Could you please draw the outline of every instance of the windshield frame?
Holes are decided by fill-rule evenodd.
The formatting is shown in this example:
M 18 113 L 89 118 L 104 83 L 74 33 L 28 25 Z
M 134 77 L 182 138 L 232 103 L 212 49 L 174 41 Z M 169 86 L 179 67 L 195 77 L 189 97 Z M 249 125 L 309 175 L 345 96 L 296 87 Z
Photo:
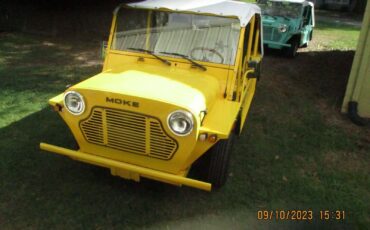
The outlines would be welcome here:
M 210 16 L 217 18 L 228 18 L 232 19 L 237 20 L 240 26 L 240 21 L 238 17 L 228 16 L 223 16 L 211 14 L 200 13 L 184 11 L 176 11 L 164 9 L 156 9 L 136 8 L 132 7 L 122 4 L 115 9 L 114 14 L 113 20 L 107 47 L 107 53 L 117 54 L 149 58 L 154 59 L 151 55 L 146 52 L 137 51 L 125 49 L 113 49 L 113 44 L 117 28 L 118 15 L 120 11 L 125 9 L 142 10 L 148 12 L 147 26 L 147 30 L 151 30 L 150 23 L 150 12 L 164 12 L 182 14 Z M 212 67 L 233 68 L 238 65 L 238 61 L 240 57 L 240 44 L 243 44 L 243 36 L 241 36 L 244 31 L 245 27 L 239 26 L 238 35 L 235 45 L 235 52 L 234 59 L 231 64 L 227 64 L 200 60 L 190 58 L 194 61 L 200 64 L 200 65 Z M 155 52 L 156 55 L 167 60 L 172 61 L 186 63 L 190 62 L 184 58 L 178 56 L 170 55 L 163 54 L 159 52 Z

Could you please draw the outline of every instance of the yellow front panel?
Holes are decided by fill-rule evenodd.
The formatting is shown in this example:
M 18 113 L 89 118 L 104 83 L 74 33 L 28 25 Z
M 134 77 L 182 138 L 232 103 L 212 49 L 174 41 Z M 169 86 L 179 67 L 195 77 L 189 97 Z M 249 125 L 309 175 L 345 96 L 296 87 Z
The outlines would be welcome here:
M 186 136 L 176 136 L 169 128 L 167 124 L 168 115 L 173 111 L 181 109 L 186 110 L 175 105 L 169 104 L 163 102 L 136 97 L 92 90 L 80 89 L 74 89 L 86 98 L 86 110 L 82 115 L 76 116 L 63 109 L 60 113 L 62 117 L 68 125 L 80 146 L 80 151 L 91 154 L 103 156 L 112 159 L 158 170 L 178 174 L 190 167 L 186 163 L 197 143 L 197 125 L 199 121 L 197 117 L 194 117 L 194 129 L 190 135 Z M 106 101 L 106 97 L 115 98 L 123 98 L 128 101 L 138 102 L 141 107 L 135 107 L 119 104 L 113 104 Z
M 199 63 L 207 67 L 207 71 L 204 71 L 198 68 L 192 67 L 191 63 L 183 59 L 168 57 L 163 57 L 167 60 L 171 61 L 173 65 L 168 66 L 147 54 L 121 51 L 114 51 L 110 50 L 103 71 L 117 73 L 125 70 L 128 68 L 141 70 L 151 68 L 152 73 L 160 75 L 170 72 L 174 79 L 175 80 L 182 80 L 183 77 L 187 77 L 187 83 L 190 85 L 196 85 L 203 84 L 204 89 L 207 89 L 206 85 L 208 80 L 208 76 L 211 76 L 217 80 L 220 85 L 219 92 L 221 96 L 223 94 L 227 83 L 231 84 L 234 73 L 234 66 L 196 61 Z

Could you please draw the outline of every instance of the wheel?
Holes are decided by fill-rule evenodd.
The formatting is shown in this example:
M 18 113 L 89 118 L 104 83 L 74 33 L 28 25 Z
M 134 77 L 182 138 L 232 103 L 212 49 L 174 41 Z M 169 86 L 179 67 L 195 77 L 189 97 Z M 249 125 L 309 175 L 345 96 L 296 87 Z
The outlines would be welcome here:
M 299 43 L 298 39 L 292 39 L 289 43 L 291 46 L 285 49 L 285 53 L 287 57 L 292 58 L 296 57 L 297 56 L 297 52 L 299 44 L 297 43 Z
M 227 180 L 228 176 L 228 170 L 229 166 L 230 158 L 235 137 L 233 130 L 228 139 L 219 141 L 201 157 L 195 165 L 194 165 L 196 173 L 200 176 L 199 179 L 206 181 L 212 184 L 212 189 L 217 189 L 223 186 Z

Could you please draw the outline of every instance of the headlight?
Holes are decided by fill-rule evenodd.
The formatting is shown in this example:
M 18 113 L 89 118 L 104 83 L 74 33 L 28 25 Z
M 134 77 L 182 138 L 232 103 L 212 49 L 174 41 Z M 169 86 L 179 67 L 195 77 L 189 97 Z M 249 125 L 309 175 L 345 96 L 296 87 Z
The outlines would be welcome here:
M 83 113 L 85 109 L 85 103 L 83 98 L 82 95 L 74 91 L 68 91 L 64 96 L 64 104 L 68 111 L 74 115 L 79 115 Z
M 193 118 L 191 114 L 191 113 L 184 111 L 179 110 L 174 112 L 169 115 L 168 120 L 168 125 L 172 132 L 177 135 L 180 136 L 185 136 L 191 133 L 194 124 L 193 123 Z
M 287 25 L 283 24 L 281 25 L 280 25 L 278 29 L 279 31 L 279 32 L 283 33 L 287 32 L 287 27 L 288 29 Z

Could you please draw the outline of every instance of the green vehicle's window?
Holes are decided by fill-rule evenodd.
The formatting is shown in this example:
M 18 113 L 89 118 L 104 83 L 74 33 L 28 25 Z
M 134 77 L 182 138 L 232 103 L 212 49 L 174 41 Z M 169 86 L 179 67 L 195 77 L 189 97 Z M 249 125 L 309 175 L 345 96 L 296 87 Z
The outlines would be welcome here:
M 238 45 L 240 30 L 240 23 L 238 19 L 212 16 L 198 15 L 181 13 L 154 11 L 132 9 L 122 8 L 117 15 L 117 24 L 111 49 L 118 50 L 143 49 L 148 50 L 157 55 L 172 56 L 168 53 L 175 53 L 185 55 L 194 60 L 233 65 L 235 60 Z
M 261 1 L 260 4 L 259 4 L 262 10 L 262 14 L 274 17 L 279 16 L 281 17 L 296 18 L 300 17 L 302 9 L 302 4 L 298 3 L 286 2 L 266 1 Z

